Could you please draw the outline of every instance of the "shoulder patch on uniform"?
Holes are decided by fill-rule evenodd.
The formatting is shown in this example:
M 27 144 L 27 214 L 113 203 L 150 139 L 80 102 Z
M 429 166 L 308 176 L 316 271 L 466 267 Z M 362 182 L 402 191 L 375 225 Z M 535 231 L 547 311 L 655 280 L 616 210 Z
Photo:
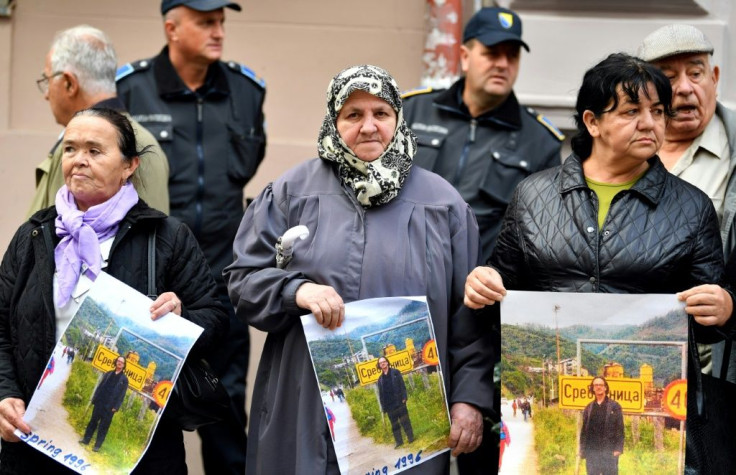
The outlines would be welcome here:
M 238 72 L 252 81 L 265 90 L 266 87 L 266 83 L 264 79 L 260 77 L 252 70 L 246 66 L 233 61 L 228 61 L 230 62 L 226 62 L 227 66 L 234 71 Z
M 541 114 L 540 114 L 534 109 L 528 106 L 526 109 L 528 113 L 534 117 L 541 124 L 547 129 L 560 141 L 564 141 L 565 136 L 548 118 Z
M 141 60 L 130 63 L 125 64 L 117 69 L 116 74 L 115 80 L 116 82 L 136 72 L 145 70 L 149 68 L 152 63 L 148 60 Z
M 429 93 L 433 91 L 433 87 L 418 87 L 420 88 L 416 88 L 409 90 L 408 90 L 402 93 L 401 94 L 402 99 L 403 99 L 417 95 Z

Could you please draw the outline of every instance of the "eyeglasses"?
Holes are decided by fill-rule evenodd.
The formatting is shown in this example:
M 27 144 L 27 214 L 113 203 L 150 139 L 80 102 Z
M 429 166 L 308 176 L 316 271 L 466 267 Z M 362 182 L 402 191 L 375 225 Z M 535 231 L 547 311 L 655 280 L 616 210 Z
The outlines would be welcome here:
M 63 71 L 59 71 L 54 73 L 50 76 L 46 76 L 43 72 L 41 79 L 36 80 L 36 83 L 40 92 L 45 95 L 48 91 L 49 85 L 50 80 L 55 77 L 63 74 Z

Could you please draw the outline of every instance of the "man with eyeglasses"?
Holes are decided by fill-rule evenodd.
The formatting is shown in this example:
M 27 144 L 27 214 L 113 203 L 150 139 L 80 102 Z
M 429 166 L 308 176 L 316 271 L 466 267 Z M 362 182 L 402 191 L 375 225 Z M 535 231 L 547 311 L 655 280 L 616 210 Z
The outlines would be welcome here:
M 614 475 L 618 473 L 618 460 L 624 449 L 624 431 L 623 412 L 620 404 L 609 397 L 610 388 L 605 378 L 597 375 L 592 381 L 588 391 L 595 397 L 583 411 L 579 447 L 580 456 L 586 460 L 586 473 L 590 475 Z
M 46 57 L 44 70 L 41 78 L 36 81 L 39 89 L 49 103 L 55 120 L 64 127 L 77 111 L 97 106 L 111 108 L 124 112 L 126 108 L 116 95 L 115 75 L 117 66 L 117 59 L 111 41 L 102 31 L 87 25 L 81 25 L 57 33 Z M 133 181 L 140 198 L 152 207 L 169 213 L 168 179 L 169 169 L 165 154 L 154 137 L 138 123 L 131 120 L 137 139 L 138 150 L 148 149 L 141 157 L 140 166 Z M 28 217 L 37 211 L 55 204 L 56 193 L 64 183 L 61 165 L 62 148 L 59 139 L 52 148 L 47 158 L 36 167 L 36 192 L 28 213 Z

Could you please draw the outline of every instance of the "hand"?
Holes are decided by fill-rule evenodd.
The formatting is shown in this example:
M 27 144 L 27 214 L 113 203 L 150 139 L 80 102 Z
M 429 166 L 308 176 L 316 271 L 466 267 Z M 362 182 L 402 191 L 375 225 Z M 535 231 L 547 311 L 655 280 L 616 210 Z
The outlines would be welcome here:
M 478 409 L 471 405 L 466 403 L 454 403 L 450 409 L 451 423 L 450 434 L 448 442 L 448 447 L 452 448 L 452 455 L 457 456 L 463 453 L 469 453 L 473 451 L 481 444 L 483 436 L 483 420 L 482 415 Z
M 730 294 L 721 287 L 713 284 L 706 284 L 697 286 L 677 294 L 677 299 L 686 303 L 685 311 L 689 314 L 692 315 L 699 324 L 706 326 L 722 326 L 730 319 L 733 309 L 733 302 Z
M 182 305 L 181 301 L 174 292 L 164 292 L 154 301 L 149 310 L 152 314 L 150 316 L 152 320 L 156 320 L 166 314 L 172 312 L 180 316 L 182 312 Z
M 487 266 L 478 266 L 466 277 L 464 304 L 471 309 L 480 309 L 488 305 L 492 305 L 496 302 L 500 302 L 507 293 L 500 275 L 495 269 Z
M 22 419 L 25 413 L 25 404 L 22 399 L 9 397 L 0 401 L 0 435 L 3 440 L 10 442 L 18 442 L 20 439 L 13 433 L 16 428 L 27 434 L 31 432 L 31 428 Z
M 618 451 L 614 451 L 613 454 L 614 457 L 616 457 L 620 456 L 622 452 Z
M 296 302 L 299 307 L 308 310 L 313 313 L 317 322 L 323 327 L 332 330 L 342 325 L 344 318 L 345 307 L 342 299 L 333 287 L 308 282 L 299 286 L 296 293 Z

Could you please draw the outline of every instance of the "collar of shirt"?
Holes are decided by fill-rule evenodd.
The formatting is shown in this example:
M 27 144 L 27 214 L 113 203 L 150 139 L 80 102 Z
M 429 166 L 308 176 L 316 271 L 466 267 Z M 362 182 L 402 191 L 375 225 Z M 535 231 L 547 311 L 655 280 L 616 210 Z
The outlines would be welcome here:
M 477 121 L 482 123 L 487 122 L 496 124 L 513 130 L 517 130 L 521 128 L 521 117 L 520 106 L 516 97 L 512 90 L 507 99 L 498 107 L 475 118 Z M 473 118 L 463 101 L 462 96 L 465 84 L 465 78 L 461 78 L 442 94 L 438 95 L 434 102 L 442 108 L 451 110 L 457 114 L 461 115 L 469 120 Z
M 705 153 L 711 157 L 719 160 L 724 159 L 728 160 L 728 142 L 724 125 L 720 118 L 715 114 L 704 130 L 691 144 L 676 163 L 671 172 L 676 175 L 680 174 L 692 164 L 696 157 Z
M 165 46 L 156 58 L 152 67 L 159 94 L 162 98 L 174 98 L 188 96 L 195 94 L 202 96 L 215 98 L 228 96 L 230 89 L 225 74 L 218 61 L 209 65 L 204 84 L 196 91 L 191 91 L 184 83 L 181 79 L 170 60 L 168 46 Z

